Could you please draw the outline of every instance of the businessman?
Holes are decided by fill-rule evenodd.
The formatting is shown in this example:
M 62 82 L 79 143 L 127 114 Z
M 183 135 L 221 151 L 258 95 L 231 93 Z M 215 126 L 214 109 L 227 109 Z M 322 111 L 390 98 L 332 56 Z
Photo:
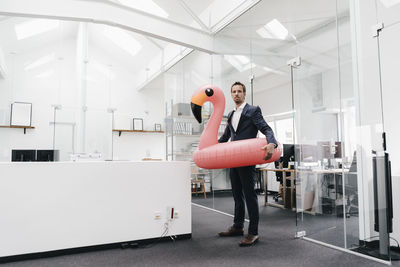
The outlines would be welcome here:
M 234 224 L 227 230 L 218 234 L 222 237 L 235 236 L 240 236 L 244 234 L 245 204 L 246 203 L 250 221 L 247 235 L 243 238 L 239 244 L 241 246 L 250 246 L 255 244 L 259 240 L 258 232 L 259 214 L 258 199 L 255 191 L 256 175 L 255 165 L 249 166 L 233 168 L 229 169 L 232 191 L 235 205 L 234 212 Z M 259 148 L 266 150 L 265 161 L 272 157 L 274 149 L 277 145 L 273 131 L 265 121 L 262 116 L 261 109 L 257 106 L 250 105 L 245 102 L 246 90 L 245 85 L 239 82 L 235 82 L 231 87 L 231 96 L 235 104 L 235 109 L 228 114 L 228 124 L 223 134 L 217 142 L 226 142 L 230 139 L 233 141 L 254 138 L 257 136 L 258 131 L 262 132 L 266 137 L 268 144 Z

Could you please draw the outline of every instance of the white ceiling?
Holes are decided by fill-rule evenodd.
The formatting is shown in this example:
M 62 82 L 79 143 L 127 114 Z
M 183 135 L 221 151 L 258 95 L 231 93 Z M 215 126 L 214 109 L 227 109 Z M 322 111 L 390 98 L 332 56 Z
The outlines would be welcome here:
M 258 75 L 278 75 L 266 71 L 261 68 L 266 67 L 280 71 L 287 72 L 286 61 L 292 57 L 301 54 L 304 61 L 318 69 L 331 68 L 337 61 L 337 47 L 335 30 L 336 24 L 336 8 L 335 1 L 327 0 L 304 0 L 300 1 L 286 0 L 262 0 L 250 10 L 241 16 L 216 35 L 216 46 L 221 45 L 220 52 L 224 54 L 243 54 L 252 59 L 258 67 L 245 71 L 241 74 L 246 77 L 252 73 Z M 0 45 L 5 53 L 17 52 L 24 53 L 40 48 L 52 43 L 61 43 L 65 40 L 76 39 L 79 23 L 62 21 L 60 29 L 51 31 L 23 40 L 18 41 L 15 34 L 14 25 L 30 19 L 28 18 L 11 18 L 0 16 Z M 133 73 L 144 69 L 152 57 L 160 53 L 161 49 L 169 43 L 134 33 L 129 33 L 141 44 L 142 48 L 138 54 L 133 57 L 115 45 L 102 34 L 102 25 L 90 24 L 89 29 L 89 44 L 98 48 L 109 54 L 114 61 L 122 64 Z M 173 21 L 198 28 L 201 27 L 183 7 L 185 5 L 196 14 L 200 15 L 214 0 L 155 0 L 153 1 L 171 15 L 167 18 Z M 287 28 L 289 32 L 297 37 L 297 43 L 292 40 L 277 40 L 261 38 L 255 31 L 273 19 L 277 19 Z M 228 62 L 223 62 L 221 72 L 227 75 L 237 72 Z M 339 11 L 345 24 L 348 19 L 346 8 L 341 8 Z M 349 47 L 349 38 L 342 38 L 341 47 Z M 207 21 L 202 22 L 208 26 Z
M 51 44 L 57 43 L 61 43 L 65 40 L 73 38 L 76 38 L 77 31 L 78 27 L 78 23 L 74 22 L 69 22 L 61 21 L 58 29 L 50 31 L 24 39 L 18 41 L 15 30 L 15 25 L 31 20 L 28 18 L 8 18 L 0 21 L 0 45 L 3 50 L 5 54 L 13 52 L 20 53 L 27 53 Z

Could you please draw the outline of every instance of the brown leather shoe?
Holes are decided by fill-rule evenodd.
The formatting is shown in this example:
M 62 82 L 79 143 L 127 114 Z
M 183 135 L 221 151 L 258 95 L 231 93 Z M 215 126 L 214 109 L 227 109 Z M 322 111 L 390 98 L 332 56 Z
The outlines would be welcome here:
M 259 239 L 258 235 L 253 235 L 249 234 L 247 235 L 243 238 L 239 244 L 239 246 L 251 246 L 255 244 Z
M 242 236 L 244 232 L 243 229 L 238 228 L 234 228 L 233 226 L 231 227 L 226 231 L 218 233 L 220 237 L 238 236 Z

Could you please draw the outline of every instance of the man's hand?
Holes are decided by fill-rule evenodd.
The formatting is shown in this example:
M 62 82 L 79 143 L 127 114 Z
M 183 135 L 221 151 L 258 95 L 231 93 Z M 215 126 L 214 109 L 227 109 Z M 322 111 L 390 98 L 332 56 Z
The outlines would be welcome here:
M 266 145 L 261 148 L 262 150 L 266 150 L 266 154 L 264 158 L 264 160 L 269 160 L 272 156 L 274 152 L 275 145 L 271 143 Z

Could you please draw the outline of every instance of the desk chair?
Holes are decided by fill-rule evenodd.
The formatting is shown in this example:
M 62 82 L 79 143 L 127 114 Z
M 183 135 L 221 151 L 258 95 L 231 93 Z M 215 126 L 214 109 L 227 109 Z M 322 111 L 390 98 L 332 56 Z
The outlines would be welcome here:
M 356 152 L 354 152 L 353 159 L 348 173 L 346 177 L 345 178 L 346 202 L 346 217 L 348 218 L 352 215 L 358 215 L 358 197 L 357 176 L 357 167 Z
M 192 194 L 196 194 L 197 197 L 198 193 L 203 193 L 204 197 L 205 200 L 206 198 L 206 194 L 205 183 L 204 178 L 205 174 L 200 172 L 199 168 L 195 165 L 193 166 L 191 166 L 191 188 Z M 203 190 L 198 191 L 199 188 Z
M 345 217 L 350 219 L 351 215 L 356 216 L 358 215 L 358 198 L 357 175 L 357 164 L 356 157 L 355 154 L 349 170 L 345 175 L 344 180 L 345 197 L 344 201 L 345 209 Z M 337 193 L 343 196 L 342 184 L 341 179 L 339 179 L 338 184 Z M 339 206 L 339 210 L 337 210 L 337 214 L 343 217 L 343 206 Z
M 294 181 L 291 181 L 292 177 L 292 175 L 290 172 L 286 172 L 286 176 L 287 178 L 286 182 L 286 186 L 283 185 L 283 173 L 281 172 L 276 172 L 276 176 L 277 180 L 280 184 L 278 193 L 273 196 L 273 199 L 277 202 L 280 200 L 278 199 L 283 197 L 281 196 L 287 194 L 287 192 L 283 193 L 283 189 L 285 188 L 290 189 L 293 187 L 294 187 Z M 278 169 L 288 168 L 288 162 L 282 162 L 282 157 L 279 161 L 275 161 L 275 168 Z

